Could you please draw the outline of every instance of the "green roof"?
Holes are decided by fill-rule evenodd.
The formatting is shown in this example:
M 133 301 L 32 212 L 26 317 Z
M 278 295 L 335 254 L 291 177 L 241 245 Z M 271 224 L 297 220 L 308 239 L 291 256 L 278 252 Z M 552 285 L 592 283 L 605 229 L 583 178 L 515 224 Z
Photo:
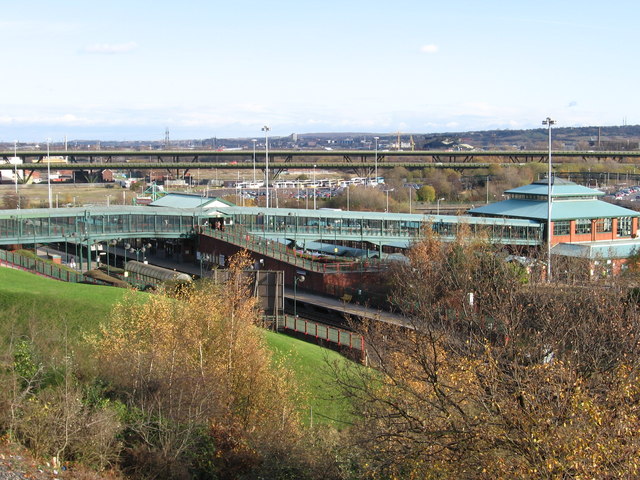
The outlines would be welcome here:
M 332 219 L 339 220 L 345 218 L 355 219 L 382 220 L 417 222 L 436 222 L 441 220 L 450 223 L 470 223 L 480 225 L 494 225 L 499 224 L 498 219 L 467 216 L 396 213 L 361 211 L 350 211 L 334 209 L 319 209 L 315 210 L 309 209 L 283 208 L 245 207 L 232 206 L 216 208 L 219 212 L 231 215 L 255 215 L 284 216 L 315 217 L 325 219 Z M 503 219 L 502 224 L 516 226 L 528 226 L 537 224 L 540 222 L 524 219 Z
M 619 240 L 577 243 L 562 243 L 552 246 L 551 254 L 566 256 L 593 259 L 605 259 L 627 258 L 636 252 L 640 250 L 640 239 L 628 239 L 624 240 Z
M 571 197 L 586 197 L 584 196 L 594 197 L 605 196 L 604 192 L 586 187 L 564 179 L 554 177 L 552 183 L 551 194 L 552 198 Z M 526 195 L 548 196 L 548 183 L 546 178 L 534 182 L 530 184 L 505 191 L 505 194 L 517 196 Z
M 150 206 L 155 207 L 189 208 L 211 208 L 234 205 L 231 203 L 216 197 L 202 197 L 202 195 L 174 193 L 170 193 L 150 203 Z
M 591 200 L 556 200 L 552 202 L 552 212 L 551 217 L 552 221 L 588 218 L 604 218 L 639 217 L 640 213 L 635 211 L 602 201 L 595 199 Z M 469 213 L 490 216 L 531 219 L 546 221 L 548 214 L 548 205 L 546 201 L 515 199 L 510 199 L 504 201 L 491 204 L 469 210 Z

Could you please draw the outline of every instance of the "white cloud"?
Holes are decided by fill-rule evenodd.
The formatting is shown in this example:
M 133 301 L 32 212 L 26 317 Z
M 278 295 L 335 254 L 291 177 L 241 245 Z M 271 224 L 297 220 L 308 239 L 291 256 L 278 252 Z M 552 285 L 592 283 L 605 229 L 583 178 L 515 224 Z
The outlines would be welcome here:
M 420 49 L 420 51 L 424 53 L 431 54 L 438 52 L 439 47 L 437 45 L 433 44 L 426 44 L 428 45 L 423 45 Z
M 115 44 L 105 43 L 101 43 L 84 46 L 83 53 L 96 54 L 113 54 L 126 53 L 136 49 L 138 47 L 137 43 L 133 42 L 126 42 L 128 43 Z

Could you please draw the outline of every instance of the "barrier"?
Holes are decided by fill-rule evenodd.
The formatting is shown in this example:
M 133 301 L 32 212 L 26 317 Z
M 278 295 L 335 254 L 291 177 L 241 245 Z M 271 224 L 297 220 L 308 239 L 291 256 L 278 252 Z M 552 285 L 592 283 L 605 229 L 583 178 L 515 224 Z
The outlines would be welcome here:
M 360 351 L 364 356 L 365 348 L 364 338 L 360 334 L 334 327 L 293 316 L 285 315 L 284 322 L 280 327 L 285 331 L 290 330 L 294 332 L 313 337 L 317 340 L 323 340 L 337 345 L 343 347 L 347 347 L 351 349 Z
M 89 277 L 85 277 L 82 273 L 68 270 L 52 264 L 16 253 L 0 249 L 0 261 L 23 270 L 34 272 L 58 280 L 75 283 L 92 283 L 100 285 L 106 285 L 106 283 L 100 281 Z

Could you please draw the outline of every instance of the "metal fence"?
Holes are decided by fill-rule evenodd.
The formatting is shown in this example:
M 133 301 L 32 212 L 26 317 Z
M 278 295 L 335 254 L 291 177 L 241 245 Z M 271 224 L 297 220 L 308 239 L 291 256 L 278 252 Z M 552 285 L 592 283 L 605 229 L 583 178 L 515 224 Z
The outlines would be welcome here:
M 23 270 L 31 271 L 58 280 L 75 283 L 92 283 L 102 285 L 106 285 L 106 283 L 100 281 L 89 277 L 85 277 L 82 273 L 72 271 L 61 267 L 55 264 L 48 263 L 43 261 L 16 253 L 0 249 L 0 263 L 5 263 Z
M 343 261 L 328 261 L 320 259 L 314 260 L 279 242 L 269 240 L 249 234 L 246 230 L 236 226 L 227 228 L 223 231 L 203 226 L 201 233 L 247 249 L 266 256 L 287 262 L 309 271 L 325 273 L 332 273 L 366 271 L 377 271 L 388 267 L 377 259 L 356 260 L 347 262 Z
M 294 332 L 313 337 L 317 340 L 323 340 L 337 345 L 343 347 L 347 347 L 351 349 L 360 351 L 363 355 L 365 351 L 364 338 L 359 334 L 346 330 L 334 327 L 289 315 L 285 315 L 281 320 L 279 326 L 279 330 L 285 331 L 290 330 Z

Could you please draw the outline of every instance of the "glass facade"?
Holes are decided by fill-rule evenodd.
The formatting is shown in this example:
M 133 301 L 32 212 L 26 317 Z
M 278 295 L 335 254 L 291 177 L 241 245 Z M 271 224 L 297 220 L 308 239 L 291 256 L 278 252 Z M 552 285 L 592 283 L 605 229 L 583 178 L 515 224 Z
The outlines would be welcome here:
M 329 212 L 302 210 L 268 209 L 224 210 L 225 223 L 237 225 L 248 233 L 258 235 L 262 232 L 271 236 L 291 239 L 297 234 L 310 234 L 319 239 L 338 238 L 349 241 L 371 241 L 381 244 L 407 240 L 418 237 L 428 228 L 446 239 L 462 234 L 482 235 L 497 243 L 537 245 L 542 241 L 543 224 L 518 220 L 449 216 L 432 216 L 393 214 L 387 215 L 374 212 Z M 192 210 L 139 207 L 93 211 L 81 209 L 55 209 L 50 212 L 24 210 L 0 219 L 0 237 L 7 243 L 29 243 L 55 241 L 79 241 L 121 238 L 187 237 L 196 233 L 199 224 L 204 224 L 205 219 Z M 223 213 L 210 215 L 209 222 L 223 218 Z
M 85 211 L 73 216 L 67 214 L 63 216 L 46 215 L 40 216 L 22 216 L 18 215 L 0 219 L 0 236 L 9 239 L 16 239 L 16 243 L 27 243 L 37 241 L 60 241 L 72 239 L 80 240 L 90 237 L 95 239 L 130 235 L 135 236 L 160 236 L 164 233 L 171 234 L 193 232 L 196 220 L 193 215 L 155 214 L 117 213 L 92 213 Z

